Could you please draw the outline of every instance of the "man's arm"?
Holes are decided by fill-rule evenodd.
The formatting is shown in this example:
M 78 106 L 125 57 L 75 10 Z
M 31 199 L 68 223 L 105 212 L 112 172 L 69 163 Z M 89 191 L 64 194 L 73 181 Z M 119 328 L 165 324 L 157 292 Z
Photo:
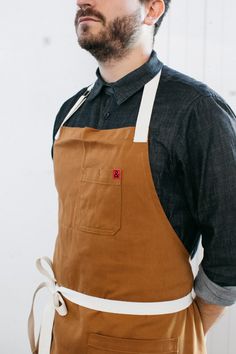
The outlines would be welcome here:
M 202 245 L 204 250 L 203 259 L 199 267 L 199 271 L 194 283 L 194 290 L 197 297 L 195 301 L 201 315 L 205 334 L 225 312 L 225 307 L 233 305 L 236 301 L 236 224 L 235 220 L 236 210 L 236 118 L 233 112 L 223 99 L 213 92 L 210 96 L 201 96 L 193 104 L 187 132 L 185 132 L 187 148 L 184 157 L 180 158 L 183 174 L 182 182 L 183 190 L 192 191 L 187 195 L 190 211 L 202 236 Z
M 201 298 L 197 296 L 196 295 L 195 301 L 198 307 L 201 317 L 203 325 L 204 333 L 205 335 L 211 327 L 224 315 L 226 311 L 226 307 L 218 305 L 210 304 L 206 302 Z

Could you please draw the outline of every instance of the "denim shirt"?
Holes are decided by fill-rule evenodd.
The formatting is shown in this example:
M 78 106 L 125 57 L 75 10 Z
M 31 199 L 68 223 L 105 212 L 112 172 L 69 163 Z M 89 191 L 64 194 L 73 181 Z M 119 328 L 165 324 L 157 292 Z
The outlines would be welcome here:
M 230 107 L 221 96 L 208 86 L 163 64 L 158 58 L 154 49 L 148 61 L 116 82 L 107 83 L 103 80 L 98 67 L 96 73 L 97 79 L 91 92 L 84 104 L 72 116 L 64 125 L 72 127 L 90 127 L 98 129 L 113 129 L 131 126 L 135 127 L 144 85 L 154 77 L 162 67 L 162 73 L 152 113 L 148 138 L 150 166 L 156 191 L 165 212 L 173 228 L 192 258 L 196 251 L 201 235 L 204 255 L 194 282 L 194 289 L 197 295 L 210 303 L 225 306 L 229 306 L 236 302 L 236 119 L 235 115 Z M 56 117 L 53 132 L 53 142 L 56 133 L 65 116 L 80 96 L 86 91 L 85 87 L 63 104 Z

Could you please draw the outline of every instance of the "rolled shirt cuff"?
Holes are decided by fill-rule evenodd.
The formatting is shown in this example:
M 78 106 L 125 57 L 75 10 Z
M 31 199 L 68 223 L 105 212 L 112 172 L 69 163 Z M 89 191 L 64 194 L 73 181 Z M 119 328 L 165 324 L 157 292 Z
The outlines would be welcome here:
M 194 290 L 197 296 L 198 296 L 204 300 L 208 303 L 223 306 L 229 306 L 233 305 L 236 301 L 236 286 L 231 286 L 223 287 L 211 281 L 207 276 L 203 269 L 203 268 L 200 263 L 199 267 L 199 271 L 194 281 Z

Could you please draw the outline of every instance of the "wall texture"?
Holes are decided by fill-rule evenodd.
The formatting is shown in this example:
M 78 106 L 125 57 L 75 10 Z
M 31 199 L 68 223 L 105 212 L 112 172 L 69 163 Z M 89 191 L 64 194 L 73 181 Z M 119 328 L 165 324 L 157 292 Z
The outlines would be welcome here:
M 52 128 L 56 113 L 63 101 L 84 86 L 89 84 L 95 79 L 96 61 L 77 46 L 73 25 L 75 10 L 75 1 L 62 0 L 59 2 L 42 0 L 37 3 L 27 0 L 17 1 L 2 2 L 0 17 L 0 78 L 1 94 L 0 117 L 1 124 L 0 135 L 1 180 L 0 189 L 0 253 L 1 315 L 0 352 L 6 354 L 18 353 L 23 354 L 29 353 L 27 338 L 27 319 L 33 290 L 42 278 L 37 273 L 34 263 L 37 257 L 43 255 L 52 255 L 57 229 L 57 198 L 53 181 L 53 169 L 50 155 Z M 234 14 L 236 10 L 236 3 L 232 0 L 227 0 L 227 6 L 220 0 L 172 0 L 173 4 L 157 38 L 155 47 L 161 60 L 167 64 L 196 78 L 204 81 L 217 91 L 236 109 L 236 47 L 234 37 Z M 233 354 L 236 350 L 236 342 L 234 334 L 236 309 L 234 305 L 222 320 L 212 329 L 207 340 L 210 354 Z M 194 270 L 201 257 L 201 248 L 194 262 Z M 43 296 L 35 312 L 40 315 L 39 307 L 46 300 Z

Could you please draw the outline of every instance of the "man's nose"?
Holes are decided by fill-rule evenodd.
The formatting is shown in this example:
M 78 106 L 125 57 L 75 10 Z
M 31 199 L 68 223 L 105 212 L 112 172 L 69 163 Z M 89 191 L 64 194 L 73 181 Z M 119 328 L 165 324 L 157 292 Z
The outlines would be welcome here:
M 76 3 L 78 7 L 82 8 L 86 7 L 85 8 L 94 6 L 94 4 L 95 0 L 76 0 Z

